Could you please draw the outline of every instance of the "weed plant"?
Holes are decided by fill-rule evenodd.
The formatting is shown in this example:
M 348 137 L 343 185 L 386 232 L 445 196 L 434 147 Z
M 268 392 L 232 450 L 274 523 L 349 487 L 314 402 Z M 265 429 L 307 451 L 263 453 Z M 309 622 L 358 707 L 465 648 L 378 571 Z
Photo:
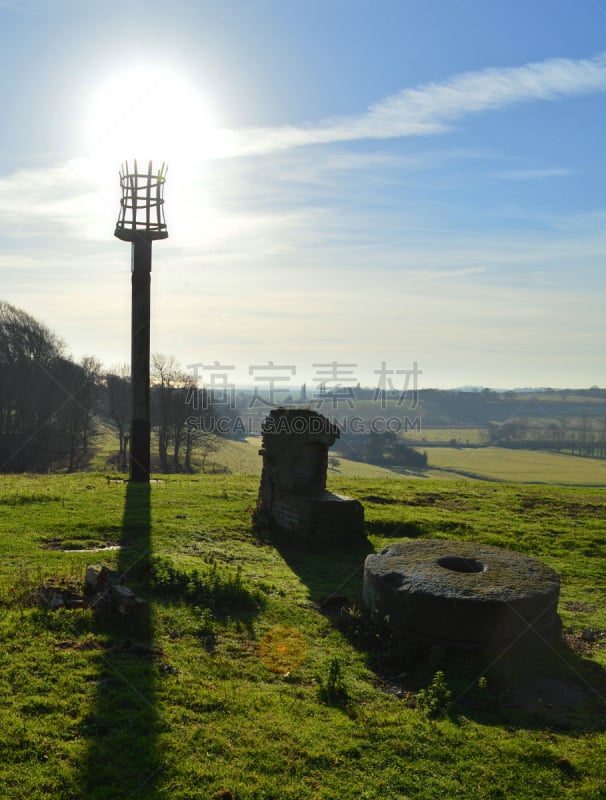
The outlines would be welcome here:
M 448 687 L 444 673 L 439 669 L 433 677 L 431 684 L 427 688 L 419 690 L 417 700 L 419 709 L 429 718 L 434 719 L 444 716 L 448 709 L 452 695 L 451 691 Z
M 350 697 L 345 680 L 341 663 L 337 657 L 334 657 L 329 664 L 327 676 L 323 679 L 320 679 L 320 697 L 323 702 L 330 706 L 343 707 L 348 703 Z
M 211 559 L 209 563 L 200 568 L 189 571 L 179 567 L 169 559 L 164 557 L 153 557 L 150 566 L 150 588 L 158 596 L 177 597 L 197 606 L 214 610 L 252 610 L 262 603 L 262 596 L 260 592 L 245 585 L 241 566 L 231 571 L 219 568 L 217 562 Z

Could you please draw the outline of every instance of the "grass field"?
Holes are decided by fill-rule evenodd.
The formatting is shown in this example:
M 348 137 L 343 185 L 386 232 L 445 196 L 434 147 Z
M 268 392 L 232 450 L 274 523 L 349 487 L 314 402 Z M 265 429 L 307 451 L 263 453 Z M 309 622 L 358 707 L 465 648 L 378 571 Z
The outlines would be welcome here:
M 424 442 L 431 443 L 435 442 L 448 443 L 452 440 L 456 440 L 457 444 L 466 444 L 477 445 L 486 442 L 488 432 L 487 428 L 477 427 L 454 427 L 450 428 L 423 428 L 419 431 L 408 430 L 405 435 L 407 440 L 412 442 L 419 443 L 420 447 Z
M 220 469 L 224 467 L 231 473 L 238 474 L 261 475 L 262 459 L 259 453 L 261 446 L 261 438 L 250 437 L 244 442 L 228 440 L 222 440 L 220 450 L 209 457 L 207 470 L 212 471 L 214 465 Z M 339 456 L 337 465 L 328 467 L 330 472 L 346 477 L 376 478 L 385 477 L 399 477 L 390 470 L 382 467 L 346 459 Z
M 244 800 L 326 800 L 339 797 L 435 800 L 441 798 L 561 799 L 598 800 L 606 796 L 606 640 L 581 633 L 606 629 L 605 549 L 606 502 L 602 490 L 457 481 L 352 479 L 332 473 L 329 488 L 357 497 L 365 504 L 367 544 L 321 553 L 275 544 L 252 531 L 250 520 L 258 485 L 257 477 L 230 475 L 170 476 L 150 486 L 111 482 L 102 474 L 3 477 L 0 499 L 0 797 L 15 800 L 82 798 L 233 798 Z M 370 623 L 359 605 L 364 555 L 393 541 L 418 537 L 473 539 L 537 556 L 559 571 L 562 581 L 560 608 L 566 643 L 543 655 L 510 664 L 503 655 L 490 664 L 438 648 L 403 650 Z M 49 610 L 38 603 L 39 585 L 80 588 L 87 563 L 104 563 L 126 573 L 129 584 L 150 603 L 139 616 L 94 614 L 89 608 Z M 437 670 L 443 670 L 452 697 L 445 716 L 433 720 L 418 706 L 419 690 L 430 685 Z M 336 592 L 342 605 L 324 604 L 323 599 Z M 120 549 L 85 552 L 109 544 Z
M 431 447 L 426 450 L 428 457 L 428 468 L 407 473 L 397 473 L 385 468 L 339 457 L 337 467 L 329 469 L 329 474 L 344 477 L 371 478 L 389 477 L 393 478 L 452 479 L 470 478 L 508 482 L 598 486 L 606 486 L 606 461 L 554 453 L 529 450 L 513 450 L 497 447 L 466 448 L 450 447 Z M 236 474 L 261 474 L 261 459 L 258 454 L 261 440 L 252 438 L 244 442 L 225 441 L 218 453 L 213 454 L 211 463 L 215 462 Z
M 261 475 L 262 459 L 259 453 L 261 446 L 261 437 L 251 437 L 243 441 L 232 440 L 216 437 L 217 449 L 207 455 L 204 467 L 205 473 L 214 474 L 225 472 L 242 475 Z M 89 468 L 99 471 L 115 471 L 118 446 L 117 439 L 109 425 L 100 424 L 94 444 L 94 451 Z M 329 469 L 340 475 L 347 477 L 359 477 L 363 478 L 386 477 L 399 478 L 397 474 L 383 467 L 347 459 L 338 456 L 338 465 Z M 192 462 L 197 471 L 202 470 L 202 456 L 199 449 L 195 452 Z M 152 438 L 152 463 L 157 462 L 153 437 Z
M 483 479 L 527 483 L 550 483 L 557 484 L 606 486 L 606 461 L 561 454 L 527 450 L 514 450 L 494 447 L 472 448 L 436 448 L 428 448 L 429 468 L 440 469 L 457 475 Z
M 426 449 L 429 459 L 427 469 L 395 471 L 380 466 L 344 458 L 337 454 L 338 465 L 329 467 L 329 472 L 342 477 L 363 478 L 383 478 L 458 479 L 462 478 L 527 483 L 548 483 L 568 485 L 606 486 L 606 461 L 533 450 L 517 450 L 498 447 L 439 447 L 431 446 Z M 204 470 L 209 474 L 225 472 L 241 475 L 261 475 L 262 460 L 259 454 L 261 437 L 250 437 L 245 441 L 217 439 L 218 449 L 207 456 Z M 90 467 L 99 471 L 111 471 L 116 467 L 117 441 L 109 426 L 101 424 L 99 434 L 95 440 L 95 450 Z M 430 442 L 455 438 L 462 443 L 478 444 L 482 441 L 483 429 L 477 428 L 453 429 L 434 429 L 418 433 L 410 432 L 408 436 L 424 437 Z M 193 459 L 194 466 L 200 471 L 202 462 L 201 454 L 197 452 Z M 422 438 L 417 445 L 417 449 L 424 451 Z M 152 442 L 152 455 L 155 459 L 155 450 Z

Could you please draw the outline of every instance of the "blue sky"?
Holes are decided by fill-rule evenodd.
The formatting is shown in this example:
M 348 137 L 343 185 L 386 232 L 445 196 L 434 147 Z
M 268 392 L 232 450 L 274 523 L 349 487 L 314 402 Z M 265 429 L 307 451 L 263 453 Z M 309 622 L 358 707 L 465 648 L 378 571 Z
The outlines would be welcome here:
M 240 382 L 251 382 L 249 367 L 270 363 L 296 368 L 291 385 L 318 381 L 318 363 L 353 364 L 351 380 L 372 386 L 383 362 L 392 369 L 420 368 L 420 387 L 494 386 L 604 386 L 606 219 L 604 139 L 606 109 L 606 0 L 409 0 L 273 0 L 157 1 L 0 0 L 0 89 L 3 102 L 0 132 L 0 297 L 46 322 L 76 358 L 92 353 L 108 366 L 129 360 L 130 255 L 126 244 L 112 237 L 119 204 L 118 170 L 123 159 L 167 160 L 166 208 L 170 239 L 155 244 L 152 280 L 152 349 L 191 363 L 231 365 Z

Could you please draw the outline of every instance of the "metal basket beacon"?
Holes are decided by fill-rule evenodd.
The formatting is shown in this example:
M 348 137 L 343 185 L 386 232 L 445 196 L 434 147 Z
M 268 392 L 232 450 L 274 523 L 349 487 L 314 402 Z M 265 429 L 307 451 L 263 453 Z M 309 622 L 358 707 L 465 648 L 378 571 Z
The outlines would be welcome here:
M 150 293 L 152 242 L 169 237 L 164 216 L 164 202 L 163 193 L 167 168 L 164 162 L 158 171 L 154 171 L 151 160 L 146 172 L 140 172 L 134 159 L 132 172 L 126 161 L 120 172 L 120 184 L 122 191 L 119 216 L 115 227 L 115 236 L 123 241 L 131 242 L 132 254 L 131 371 L 132 397 L 132 416 L 130 442 L 130 481 L 149 482 L 150 470 Z

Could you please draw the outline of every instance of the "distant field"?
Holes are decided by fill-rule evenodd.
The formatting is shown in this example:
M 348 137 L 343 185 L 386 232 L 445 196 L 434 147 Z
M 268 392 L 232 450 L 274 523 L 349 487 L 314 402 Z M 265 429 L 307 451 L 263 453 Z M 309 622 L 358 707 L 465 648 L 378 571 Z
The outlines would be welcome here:
M 598 460 L 560 454 L 493 447 L 469 448 L 432 447 L 427 450 L 429 461 L 429 469 L 410 472 L 395 472 L 383 467 L 337 457 L 339 463 L 328 471 L 329 478 L 349 477 L 362 478 L 395 478 L 451 479 L 466 478 L 526 483 L 544 483 L 570 485 L 606 485 L 606 462 Z M 207 472 L 213 472 L 213 463 L 218 471 L 225 467 L 233 474 L 260 475 L 262 463 L 258 452 L 261 446 L 261 439 L 251 438 L 244 442 L 224 441 L 219 452 L 210 455 L 207 461 Z
M 219 452 L 211 454 L 207 463 L 207 471 L 212 472 L 213 464 L 227 467 L 231 473 L 260 475 L 262 466 L 262 458 L 258 455 L 261 447 L 261 439 L 252 437 L 243 442 L 224 440 Z M 329 468 L 329 476 L 372 478 L 390 477 L 399 479 L 405 477 L 383 467 L 345 459 L 338 456 L 338 465 Z M 329 463 L 333 455 L 329 453 Z
M 606 485 L 606 461 L 579 457 L 562 454 L 491 447 L 479 448 L 445 448 L 438 447 L 428 449 L 429 467 L 435 469 L 446 470 L 457 475 L 481 479 L 529 483 L 545 483 L 571 485 L 589 485 L 602 486 Z
M 92 443 L 93 454 L 89 465 L 92 470 L 103 470 L 107 469 L 110 462 L 113 458 L 117 458 L 119 447 L 118 438 L 114 432 L 114 428 L 108 423 L 104 421 L 98 421 L 97 426 L 97 430 Z
M 257 475 L 261 475 L 262 459 L 259 453 L 261 446 L 261 439 L 251 438 L 244 442 L 225 440 L 221 442 L 220 450 L 209 455 L 206 466 L 206 472 L 212 472 L 214 465 L 227 468 L 231 473 Z
M 428 469 L 396 472 L 383 467 L 347 459 L 337 455 L 338 465 L 329 467 L 329 477 L 364 478 L 393 478 L 449 479 L 466 478 L 516 482 L 606 486 L 606 461 L 547 452 L 489 447 L 472 448 L 466 447 L 432 447 L 427 447 Z M 219 473 L 227 471 L 233 474 L 261 475 L 262 460 L 259 454 L 261 438 L 251 437 L 245 441 L 219 440 L 220 448 L 206 457 L 205 473 Z M 98 470 L 115 470 L 116 464 L 109 459 L 117 454 L 117 440 L 108 427 L 104 427 L 96 442 L 96 451 L 91 466 Z M 420 435 L 430 441 L 455 438 L 461 443 L 481 441 L 482 428 L 460 429 L 453 428 L 422 431 Z M 202 456 L 197 452 L 193 459 L 194 467 L 201 472 Z M 423 442 L 418 440 L 417 448 L 423 451 Z M 156 456 L 152 443 L 152 457 Z
M 606 486 L 606 461 L 553 453 L 525 450 L 512 450 L 496 447 L 468 448 L 432 447 L 427 450 L 429 462 L 428 469 L 409 472 L 396 472 L 383 467 L 338 457 L 339 464 L 328 471 L 329 478 L 349 477 L 360 478 L 392 478 L 451 479 L 465 478 L 527 483 L 542 483 L 570 485 Z M 224 441 L 220 451 L 211 455 L 207 463 L 207 471 L 212 472 L 212 463 L 216 464 L 218 468 L 227 467 L 231 473 L 260 475 L 262 463 L 258 452 L 261 446 L 260 439 L 251 438 L 244 442 Z
M 454 439 L 461 444 L 480 444 L 486 441 L 487 428 L 477 427 L 479 428 L 421 428 L 421 431 L 410 430 L 405 433 L 406 439 L 417 442 L 421 445 L 424 442 L 449 442 Z
M 212 474 L 228 472 L 232 474 L 261 476 L 262 460 L 259 452 L 262 440 L 258 437 L 251 437 L 244 441 L 236 441 L 225 439 L 218 439 L 219 449 L 208 454 L 205 463 L 205 474 Z M 339 464 L 329 467 L 328 476 L 367 478 L 394 478 L 415 477 L 410 475 L 401 475 L 383 467 L 346 459 L 336 455 Z M 108 427 L 103 427 L 96 443 L 96 450 L 91 465 L 93 469 L 101 471 L 110 470 L 115 472 L 116 464 L 110 458 L 117 455 L 117 440 Z M 192 461 L 196 471 L 201 472 L 202 457 L 199 451 L 195 451 Z M 444 473 L 431 471 L 431 477 L 442 478 Z M 155 458 L 156 451 L 152 441 L 152 463 Z M 333 457 L 333 453 L 329 453 L 329 458 Z M 430 476 L 423 473 L 423 477 Z

